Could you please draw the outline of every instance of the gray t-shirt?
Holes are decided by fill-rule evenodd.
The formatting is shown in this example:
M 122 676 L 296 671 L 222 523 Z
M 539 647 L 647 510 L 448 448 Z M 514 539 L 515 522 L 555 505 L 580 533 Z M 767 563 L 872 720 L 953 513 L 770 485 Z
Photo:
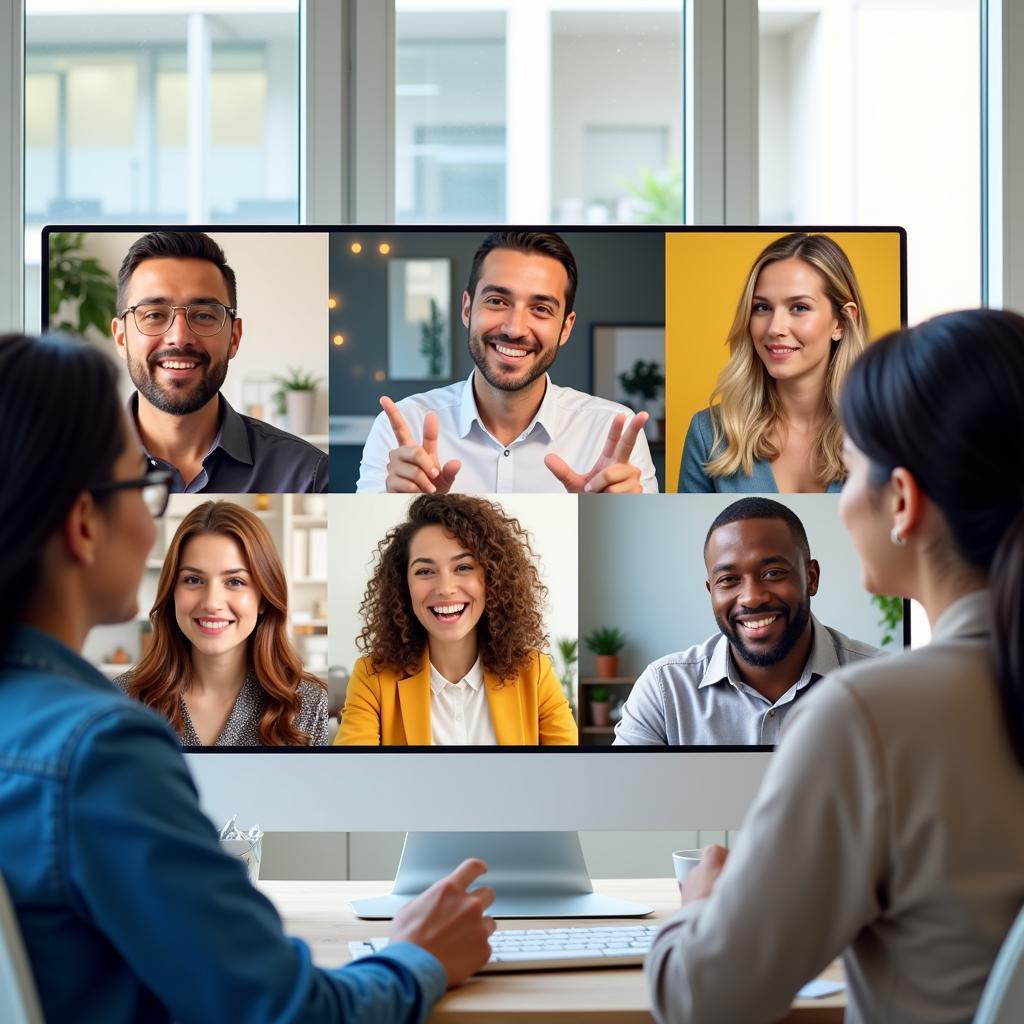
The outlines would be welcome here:
M 265 706 L 262 688 L 253 674 L 249 672 L 236 699 L 223 730 L 213 746 L 219 747 L 248 746 L 260 746 L 259 725 Z M 295 728 L 309 735 L 311 746 L 329 745 L 327 700 L 325 690 L 303 679 L 299 686 L 300 706 L 293 722 Z M 202 746 L 191 721 L 185 699 L 179 696 L 185 732 L 181 739 L 182 747 Z M 126 673 L 113 680 L 126 693 L 131 673 Z
M 661 658 L 647 667 L 632 688 L 615 731 L 614 745 L 776 745 L 787 714 L 798 698 L 824 675 L 840 666 L 879 656 L 882 651 L 823 625 L 812 615 L 812 648 L 801 675 L 774 704 L 740 678 L 728 640 L 719 632 L 703 643 Z

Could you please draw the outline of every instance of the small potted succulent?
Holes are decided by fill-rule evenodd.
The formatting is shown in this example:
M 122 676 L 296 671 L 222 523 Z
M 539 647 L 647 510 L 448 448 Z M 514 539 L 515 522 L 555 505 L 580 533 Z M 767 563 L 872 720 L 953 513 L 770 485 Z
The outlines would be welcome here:
M 588 702 L 590 721 L 593 726 L 606 727 L 610 724 L 611 698 L 609 690 L 602 685 L 588 687 Z
M 287 375 L 273 377 L 280 388 L 275 394 L 278 415 L 282 415 L 287 411 L 288 421 L 288 428 L 292 433 L 300 435 L 312 433 L 313 413 L 316 389 L 322 378 L 316 377 L 297 368 L 289 367 Z
M 626 637 L 615 627 L 603 627 L 593 631 L 584 638 L 588 647 L 596 657 L 596 674 L 599 678 L 606 679 L 615 678 L 618 674 L 618 656 L 626 642 Z

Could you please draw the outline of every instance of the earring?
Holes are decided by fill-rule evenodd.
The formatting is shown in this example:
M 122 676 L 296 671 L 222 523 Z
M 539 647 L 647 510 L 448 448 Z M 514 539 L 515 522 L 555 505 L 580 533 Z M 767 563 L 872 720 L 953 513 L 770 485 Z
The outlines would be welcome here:
M 906 542 L 904 538 L 900 534 L 897 527 L 894 525 L 890 532 L 890 539 L 893 544 L 897 546 L 904 546 Z
M 837 333 L 833 334 L 831 340 L 834 341 L 839 341 L 841 338 L 841 334 Z

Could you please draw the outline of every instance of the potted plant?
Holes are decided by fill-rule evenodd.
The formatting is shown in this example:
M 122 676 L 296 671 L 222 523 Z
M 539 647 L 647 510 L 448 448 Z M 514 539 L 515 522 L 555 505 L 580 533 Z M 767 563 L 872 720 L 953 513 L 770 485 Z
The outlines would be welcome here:
M 585 641 L 588 647 L 596 657 L 596 673 L 599 678 L 606 679 L 617 677 L 618 670 L 619 653 L 625 645 L 626 640 L 624 635 L 615 627 L 603 627 L 595 630 L 585 637 Z
M 617 376 L 625 393 L 633 399 L 630 403 L 638 412 L 646 410 L 651 412 L 651 423 L 656 425 L 659 439 L 664 436 L 663 417 L 658 415 L 650 408 L 658 398 L 664 387 L 665 379 L 661 366 L 658 362 L 636 359 L 630 372 L 622 372 Z
M 602 686 L 591 686 L 588 691 L 588 701 L 590 721 L 593 726 L 606 727 L 610 724 L 611 699 L 609 690 Z
M 113 277 L 97 260 L 82 254 L 83 232 L 59 232 L 51 234 L 49 243 L 48 293 L 49 328 L 83 337 L 90 326 L 102 337 L 109 340 L 111 318 L 115 310 L 117 290 Z
M 301 435 L 312 433 L 313 410 L 316 389 L 322 378 L 315 377 L 297 368 L 289 367 L 287 376 L 274 376 L 280 388 L 275 394 L 278 414 L 287 412 L 289 429 L 292 433 Z

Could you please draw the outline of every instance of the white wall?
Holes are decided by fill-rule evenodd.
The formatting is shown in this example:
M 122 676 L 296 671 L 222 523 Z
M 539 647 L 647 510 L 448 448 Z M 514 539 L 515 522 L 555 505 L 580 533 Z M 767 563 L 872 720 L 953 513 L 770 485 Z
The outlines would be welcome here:
M 236 273 L 239 315 L 243 322 L 243 340 L 231 365 L 222 391 L 235 410 L 244 412 L 243 381 L 286 374 L 292 366 L 321 378 L 314 415 L 314 433 L 327 433 L 328 297 L 328 233 L 266 232 L 222 232 L 211 232 L 211 237 L 224 249 L 227 261 Z M 92 232 L 85 238 L 85 251 L 99 260 L 115 278 L 124 255 L 139 235 L 127 232 Z M 122 366 L 125 392 L 132 387 Z

